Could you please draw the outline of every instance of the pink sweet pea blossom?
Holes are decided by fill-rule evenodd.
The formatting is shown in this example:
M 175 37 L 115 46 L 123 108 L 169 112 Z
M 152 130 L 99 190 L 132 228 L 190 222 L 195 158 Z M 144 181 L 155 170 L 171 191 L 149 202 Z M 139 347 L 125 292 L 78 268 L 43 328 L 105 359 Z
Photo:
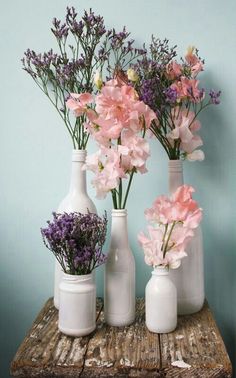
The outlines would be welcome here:
M 78 117 L 87 112 L 88 108 L 88 105 L 92 103 L 93 102 L 93 98 L 91 94 L 87 93 L 78 94 L 74 93 L 72 93 L 71 92 L 70 97 L 66 102 L 66 107 L 73 111 L 76 117 Z
M 119 184 L 120 178 L 126 178 L 125 172 L 120 165 L 120 154 L 118 150 L 114 148 L 107 148 L 103 146 L 94 154 L 86 157 L 86 162 L 83 169 L 88 169 L 94 172 L 95 176 L 92 181 L 92 185 L 96 188 L 96 192 L 97 198 L 104 198 L 109 191 L 116 188 Z
M 176 61 L 171 61 L 167 66 L 166 71 L 166 75 L 168 78 L 173 80 L 179 78 L 177 77 L 181 76 L 182 70 L 183 69 L 182 65 L 177 63 Z
M 176 91 L 177 95 L 177 99 L 180 101 L 187 99 L 189 99 L 191 102 L 198 103 L 203 100 L 205 93 L 203 90 L 198 88 L 199 82 L 199 80 L 194 79 L 190 79 L 184 76 L 181 76 L 179 80 L 173 83 L 170 87 L 172 89 Z
M 123 130 L 127 129 L 137 133 L 144 128 L 149 128 L 152 120 L 157 118 L 156 117 L 155 113 L 143 102 L 139 100 L 137 93 L 134 88 L 125 84 L 121 85 L 119 81 L 114 79 L 107 82 L 102 88 L 100 93 L 95 97 L 95 109 L 97 114 L 97 118 L 90 119 L 91 123 L 88 127 L 94 138 L 100 143 L 107 145 L 107 142 L 111 139 L 118 139 Z
M 143 233 L 139 233 L 138 240 L 144 251 L 145 261 L 148 265 L 156 266 L 161 265 L 168 266 L 171 268 L 177 268 L 180 264 L 183 257 L 187 256 L 186 251 L 186 246 L 194 235 L 194 231 L 198 226 L 202 217 L 202 211 L 198 206 L 196 201 L 192 199 L 192 194 L 194 190 L 191 186 L 183 185 L 177 189 L 175 193 L 171 197 L 163 196 L 158 197 L 153 204 L 152 208 L 146 210 L 145 213 L 146 217 L 153 225 L 148 227 L 149 238 Z
M 146 161 L 150 154 L 149 144 L 144 137 L 146 131 L 150 126 L 153 119 L 156 119 L 156 114 L 144 102 L 139 100 L 138 95 L 134 88 L 117 79 L 113 79 L 104 84 L 99 94 L 95 98 L 94 104 L 91 115 L 87 110 L 87 117 L 89 121 L 86 124 L 86 128 L 98 143 L 100 148 L 97 154 L 87 158 L 85 168 L 91 170 L 95 173 L 95 177 L 92 182 L 93 185 L 96 189 L 98 198 L 103 198 L 110 190 L 112 193 L 112 197 L 115 208 L 119 207 L 124 209 L 134 173 L 138 172 L 143 173 L 147 172 L 146 165 Z M 123 190 L 122 181 L 125 177 L 129 179 L 126 192 Z M 122 193 L 124 193 L 124 200 L 122 203 Z
M 203 63 L 196 54 L 194 54 L 195 49 L 194 47 L 190 47 L 189 49 L 188 47 L 187 53 L 185 56 L 185 58 L 186 62 L 190 65 L 191 71 L 193 77 L 196 77 L 200 71 L 203 71 Z
M 121 147 L 123 147 L 123 153 L 121 152 L 122 156 L 121 163 L 122 166 L 125 171 L 130 171 L 134 168 L 141 173 L 147 172 L 146 166 L 145 166 L 147 158 L 150 156 L 150 150 L 148 142 L 143 138 L 129 130 L 125 130 L 121 138 Z
M 205 157 L 204 152 L 201 150 L 196 150 L 192 152 L 187 154 L 186 156 L 187 160 L 192 161 L 203 161 Z
M 194 118 L 194 113 L 192 112 L 187 113 L 186 110 L 178 112 L 179 111 L 172 111 L 172 115 L 171 119 L 175 128 L 172 129 L 170 133 L 167 134 L 167 137 L 172 146 L 174 144 L 174 140 L 180 140 L 180 146 L 181 150 L 183 150 L 186 155 L 190 154 L 189 160 L 199 160 L 204 157 L 204 154 L 193 154 L 193 151 L 199 147 L 203 144 L 201 137 L 198 135 L 194 134 L 194 132 L 199 130 L 201 126 L 200 122 Z

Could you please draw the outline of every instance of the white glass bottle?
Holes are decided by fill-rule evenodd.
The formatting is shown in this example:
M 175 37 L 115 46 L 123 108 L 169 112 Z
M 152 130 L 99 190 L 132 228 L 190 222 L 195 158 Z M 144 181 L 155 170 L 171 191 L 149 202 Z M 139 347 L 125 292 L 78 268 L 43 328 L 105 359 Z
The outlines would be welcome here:
M 125 209 L 121 210 L 114 210 L 113 208 L 112 213 L 111 240 L 105 270 L 104 307 L 105 320 L 109 325 L 116 326 L 123 326 L 131 324 L 135 318 L 135 260 L 129 245 L 128 239 L 127 220 L 127 212 Z
M 69 213 L 74 212 L 87 213 L 88 211 L 92 213 L 97 213 L 96 208 L 94 204 L 88 195 L 87 191 L 86 178 L 86 171 L 81 169 L 85 163 L 86 156 L 87 154 L 86 150 L 72 150 L 72 165 L 70 185 L 69 191 L 65 198 L 61 202 L 58 208 L 57 212 L 62 213 L 66 212 Z M 58 262 L 56 260 L 55 267 L 54 290 L 54 304 L 57 309 L 59 309 L 59 285 L 62 275 L 62 270 Z
M 96 288 L 93 280 L 92 273 L 87 275 L 71 275 L 63 273 L 59 287 L 60 293 L 60 303 L 58 327 L 60 331 L 67 335 L 78 337 L 87 335 L 93 331 L 96 327 Z
M 146 325 L 149 331 L 157 333 L 165 333 L 172 332 L 176 328 L 177 322 L 177 291 L 175 286 L 172 281 L 169 277 L 169 272 L 168 268 L 163 267 L 159 266 L 153 270 L 151 279 L 149 281 L 146 286 L 145 293 L 145 309 Z
M 181 266 L 177 269 L 170 269 L 170 276 L 177 289 L 178 314 L 190 314 L 200 311 L 203 305 L 205 296 L 204 291 L 204 272 L 203 247 L 201 225 L 193 231 L 195 235 L 189 243 L 186 249 L 188 256 L 181 260 Z M 169 160 L 169 193 L 173 194 L 178 187 L 184 184 L 182 161 L 178 160 Z

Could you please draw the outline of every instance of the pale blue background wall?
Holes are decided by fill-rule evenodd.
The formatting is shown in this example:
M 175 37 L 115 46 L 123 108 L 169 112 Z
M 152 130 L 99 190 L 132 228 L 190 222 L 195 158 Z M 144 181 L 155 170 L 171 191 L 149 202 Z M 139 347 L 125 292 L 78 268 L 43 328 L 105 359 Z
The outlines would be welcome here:
M 27 330 L 46 299 L 52 295 L 53 259 L 42 245 L 39 230 L 67 191 L 69 178 L 71 145 L 63 125 L 47 100 L 21 68 L 20 59 L 24 50 L 28 47 L 41 51 L 51 48 L 53 40 L 49 31 L 51 19 L 55 16 L 62 18 L 68 1 L 44 0 L 1 1 L 0 28 L 0 73 L 1 77 L 0 92 L 1 155 L 0 162 L 1 171 L 0 200 L 0 235 L 1 253 L 0 276 L 1 305 L 0 318 L 1 322 L 0 343 L 0 378 L 8 377 L 8 365 Z M 201 116 L 203 126 L 201 134 L 204 140 L 206 159 L 203 163 L 185 164 L 185 180 L 198 188 L 197 197 L 204 210 L 205 274 L 207 297 L 221 331 L 232 361 L 236 362 L 236 281 L 235 277 L 236 257 L 236 201 L 236 132 L 235 123 L 236 93 L 235 89 L 236 77 L 236 2 L 232 0 L 225 1 L 205 0 L 196 1 L 182 0 L 166 0 L 88 1 L 70 2 L 81 9 L 91 6 L 105 16 L 107 26 L 119 28 L 126 25 L 138 41 L 148 40 L 151 33 L 170 39 L 171 43 L 178 44 L 180 54 L 184 53 L 186 47 L 191 43 L 199 47 L 201 56 L 205 57 L 207 70 L 201 75 L 205 86 L 223 89 L 222 105 L 210 109 Z M 142 295 L 150 270 L 144 266 L 141 252 L 137 245 L 136 233 L 144 227 L 143 211 L 159 193 L 166 192 L 167 176 L 166 171 L 167 159 L 159 145 L 152 143 L 152 158 L 149 162 L 149 172 L 146 176 L 136 177 L 129 200 L 130 240 L 137 262 L 137 294 Z M 111 208 L 110 198 L 102 202 L 95 202 L 99 211 Z M 102 294 L 102 271 L 98 276 L 99 294 Z M 89 194 L 94 197 L 92 189 Z

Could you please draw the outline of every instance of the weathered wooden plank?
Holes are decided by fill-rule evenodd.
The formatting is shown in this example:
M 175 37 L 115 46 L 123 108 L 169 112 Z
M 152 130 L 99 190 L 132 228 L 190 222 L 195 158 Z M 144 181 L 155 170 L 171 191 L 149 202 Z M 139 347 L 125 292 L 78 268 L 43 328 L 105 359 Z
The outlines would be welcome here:
M 148 331 L 145 325 L 145 308 L 143 299 L 138 299 L 136 305 L 136 316 L 135 321 L 132 325 L 125 327 L 111 327 L 104 323 L 104 315 L 102 311 L 98 322 L 97 331 L 89 341 L 82 377 L 112 376 L 113 373 L 118 377 L 127 376 L 147 376 L 147 372 L 151 370 L 156 374 L 159 367 L 159 360 L 160 362 L 158 335 Z
M 199 312 L 190 316 L 180 316 L 178 319 L 178 325 L 176 330 L 172 333 L 160 335 L 160 340 L 162 360 L 162 366 L 164 369 L 166 377 L 213 377 L 231 377 L 232 373 L 231 364 L 222 339 L 207 303 L 205 303 L 203 309 Z M 181 369 L 176 367 L 172 367 L 171 363 L 177 360 L 182 360 L 192 367 L 189 369 Z
M 136 321 L 131 326 L 118 328 L 105 325 L 101 299 L 97 304 L 97 328 L 95 332 L 87 337 L 79 338 L 68 337 L 60 333 L 57 327 L 58 313 L 50 299 L 43 308 L 17 352 L 11 366 L 12 375 L 18 377 L 56 378 L 119 377 L 167 377 L 192 378 L 196 377 L 203 378 L 226 378 L 231 377 L 231 364 L 215 322 L 207 304 L 199 313 L 189 316 L 179 317 L 177 330 L 173 333 L 161 335 L 150 333 L 145 326 L 144 299 L 137 299 Z M 170 365 L 174 360 L 182 360 L 191 365 L 191 369 L 181 369 Z
M 87 345 L 91 335 L 76 338 L 63 335 L 58 329 L 58 313 L 53 304 L 53 300 L 49 299 L 36 319 L 34 323 L 17 352 L 11 364 L 11 373 L 13 376 L 20 377 L 79 377 L 84 365 L 84 359 L 87 348 Z M 97 300 L 97 314 L 100 314 L 103 304 L 101 300 Z

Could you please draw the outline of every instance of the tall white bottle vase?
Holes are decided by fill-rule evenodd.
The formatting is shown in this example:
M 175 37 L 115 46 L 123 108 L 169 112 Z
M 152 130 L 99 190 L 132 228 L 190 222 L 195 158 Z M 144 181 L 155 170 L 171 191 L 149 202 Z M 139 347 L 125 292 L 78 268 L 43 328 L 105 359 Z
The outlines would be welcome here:
M 177 290 L 178 314 L 192 314 L 201 310 L 203 305 L 205 296 L 204 289 L 204 270 L 203 247 L 201 225 L 198 228 L 194 230 L 195 235 L 194 236 L 188 245 L 186 249 L 188 256 L 182 259 L 181 266 L 177 269 L 170 269 L 170 276 Z M 184 184 L 182 161 L 178 160 L 169 160 L 169 193 L 173 194 L 178 187 Z
M 112 326 L 123 326 L 131 324 L 135 318 L 135 260 L 129 245 L 128 239 L 127 220 L 127 211 L 125 210 L 112 210 L 111 242 L 108 254 L 108 258 L 105 267 L 105 278 L 104 307 L 105 321 Z
M 59 205 L 57 212 L 62 213 L 66 212 L 69 213 L 74 212 L 87 213 L 88 211 L 93 213 L 97 213 L 96 208 L 94 204 L 88 195 L 87 191 L 86 176 L 86 171 L 81 169 L 85 163 L 87 152 L 86 150 L 72 150 L 72 166 L 70 183 L 69 192 Z M 62 270 L 57 260 L 55 264 L 54 289 L 54 306 L 59 310 L 59 285 L 61 281 L 62 275 Z

